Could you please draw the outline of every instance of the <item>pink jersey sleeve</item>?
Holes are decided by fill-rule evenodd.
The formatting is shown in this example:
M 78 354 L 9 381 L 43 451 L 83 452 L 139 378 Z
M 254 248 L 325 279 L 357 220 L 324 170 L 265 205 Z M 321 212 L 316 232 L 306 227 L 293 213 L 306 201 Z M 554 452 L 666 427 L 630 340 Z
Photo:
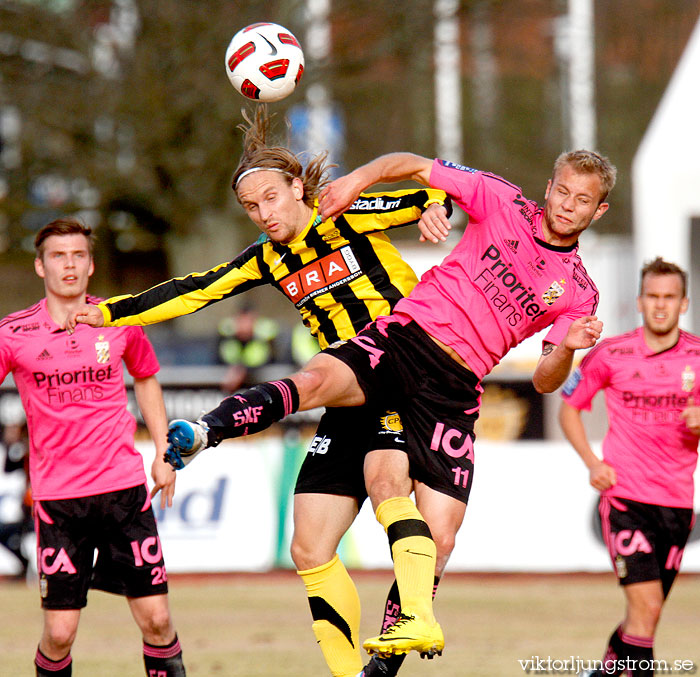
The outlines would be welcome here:
M 6 338 L 3 334 L 0 338 L 0 384 L 3 382 L 12 369 L 12 355 Z
M 156 374 L 159 370 L 159 364 L 154 350 L 142 327 L 127 327 L 127 341 L 123 358 L 125 364 L 130 375 L 135 378 L 145 378 Z
M 482 222 L 490 215 L 502 208 L 505 203 L 510 202 L 512 196 L 520 193 L 519 188 L 507 182 L 499 176 L 443 160 L 437 159 L 433 162 L 429 181 L 431 186 L 439 187 L 454 199 L 469 216 L 471 222 Z

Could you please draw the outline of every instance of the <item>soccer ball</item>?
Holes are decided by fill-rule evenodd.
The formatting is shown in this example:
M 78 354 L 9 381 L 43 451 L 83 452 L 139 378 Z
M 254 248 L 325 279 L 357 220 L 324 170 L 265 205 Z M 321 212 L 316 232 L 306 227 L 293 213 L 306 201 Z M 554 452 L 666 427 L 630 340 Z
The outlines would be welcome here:
M 263 102 L 272 102 L 280 100 L 289 95 L 295 88 L 302 76 L 304 68 L 304 56 L 300 44 L 291 32 L 278 24 L 270 23 L 256 23 L 241 29 L 232 39 L 227 49 L 225 58 L 227 75 L 236 90 L 246 98 Z

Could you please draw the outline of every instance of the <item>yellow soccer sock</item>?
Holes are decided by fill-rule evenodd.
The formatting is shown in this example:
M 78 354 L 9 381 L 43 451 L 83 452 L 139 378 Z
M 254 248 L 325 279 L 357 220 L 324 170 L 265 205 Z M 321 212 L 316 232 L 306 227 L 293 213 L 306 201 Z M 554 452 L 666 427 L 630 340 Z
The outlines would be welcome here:
M 408 615 L 416 615 L 428 622 L 434 622 L 432 606 L 432 597 L 436 560 L 436 547 L 427 524 L 413 502 L 408 497 L 395 497 L 384 501 L 377 507 L 376 514 L 377 519 L 386 531 L 391 549 L 395 574 L 401 602 L 401 612 Z
M 301 577 L 306 587 L 313 620 L 312 628 L 333 677 L 354 677 L 362 670 L 363 666 L 358 640 L 360 619 L 360 600 L 355 586 L 337 554 L 330 562 L 315 568 L 297 572 Z

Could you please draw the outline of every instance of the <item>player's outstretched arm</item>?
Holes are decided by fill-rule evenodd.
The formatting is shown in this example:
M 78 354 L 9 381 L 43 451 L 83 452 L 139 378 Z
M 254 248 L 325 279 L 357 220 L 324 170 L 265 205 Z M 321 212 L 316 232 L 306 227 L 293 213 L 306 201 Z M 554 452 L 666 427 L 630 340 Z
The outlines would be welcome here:
M 410 153 L 392 153 L 377 158 L 332 182 L 321 191 L 319 198 L 319 204 L 321 215 L 324 219 L 335 218 L 350 207 L 360 194 L 369 187 L 377 183 L 390 183 L 408 180 L 414 180 L 425 185 L 429 185 L 430 170 L 432 166 L 432 160 Z
M 154 484 L 150 494 L 152 499 L 160 490 L 161 496 L 161 508 L 171 507 L 175 490 L 175 483 L 176 475 L 173 469 L 165 460 L 165 452 L 167 448 L 167 435 L 168 429 L 166 412 L 161 387 L 155 375 L 144 378 L 134 378 L 134 392 L 138 405 L 156 449 L 155 457 L 151 467 L 151 474 Z
M 562 343 L 558 345 L 547 343 L 544 348 L 533 376 L 533 383 L 537 391 L 541 393 L 552 392 L 561 386 L 567 378 L 571 368 L 575 351 L 593 347 L 601 335 L 603 324 L 594 316 L 585 316 L 572 322 Z
M 589 480 L 591 485 L 599 491 L 603 491 L 616 484 L 616 474 L 614 469 L 598 457 L 591 448 L 583 423 L 580 411 L 563 400 L 560 408 L 559 419 L 562 430 L 566 437 L 585 464 L 589 471 Z

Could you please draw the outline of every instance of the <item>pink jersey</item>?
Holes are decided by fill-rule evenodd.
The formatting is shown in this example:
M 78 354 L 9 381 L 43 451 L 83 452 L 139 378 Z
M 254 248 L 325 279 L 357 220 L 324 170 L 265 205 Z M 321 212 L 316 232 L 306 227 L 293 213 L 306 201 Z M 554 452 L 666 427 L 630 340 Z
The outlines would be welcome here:
M 44 299 L 29 308 L 9 315 L 0 322 L 0 382 L 12 371 L 25 410 L 30 436 L 30 475 L 33 497 L 38 500 L 73 498 L 110 492 L 139 485 L 146 481 L 141 455 L 134 448 L 135 419 L 127 410 L 127 396 L 124 384 L 122 359 L 133 377 L 143 378 L 155 375 L 159 367 L 154 351 L 142 328 L 132 327 L 97 329 L 80 323 L 72 336 L 59 328 L 49 315 Z M 88 302 L 95 303 L 99 300 L 89 297 Z
M 603 459 L 616 470 L 617 484 L 603 494 L 669 507 L 693 508 L 693 475 L 697 462 L 698 437 L 688 430 L 680 414 L 687 405 L 689 396 L 693 395 L 696 403 L 700 402 L 700 383 L 696 384 L 696 374 L 700 374 L 700 338 L 683 331 L 675 346 L 660 353 L 651 352 L 645 341 L 642 328 L 602 341 L 588 353 L 567 381 L 563 390 L 563 398 L 576 409 L 590 409 L 593 398 L 600 388 L 604 390 L 610 426 L 603 442 Z
M 410 316 L 429 334 L 455 350 L 477 376 L 484 377 L 512 347 L 544 328 L 553 325 L 545 340 L 558 345 L 563 339 L 572 321 L 580 317 L 594 314 L 598 299 L 598 291 L 582 264 L 575 245 L 565 248 L 551 245 L 544 241 L 542 230 L 543 210 L 522 196 L 520 189 L 497 176 L 436 159 L 430 175 L 430 185 L 444 190 L 469 214 L 469 223 L 459 243 L 440 265 L 426 272 L 409 297 L 399 300 L 393 314 Z

